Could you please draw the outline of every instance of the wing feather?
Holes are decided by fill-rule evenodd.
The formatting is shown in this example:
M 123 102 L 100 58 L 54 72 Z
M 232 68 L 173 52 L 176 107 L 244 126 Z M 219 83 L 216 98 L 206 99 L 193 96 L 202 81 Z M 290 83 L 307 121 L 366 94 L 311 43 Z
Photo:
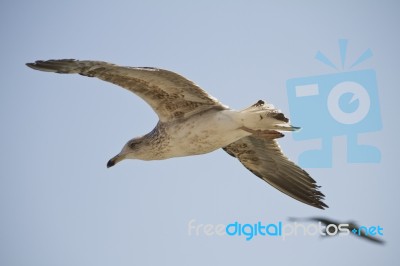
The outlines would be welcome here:
M 315 180 L 311 178 L 309 174 L 284 156 L 277 142 L 272 139 L 264 139 L 248 136 L 237 141 L 223 148 L 229 154 L 235 157 L 249 170 L 257 176 L 282 192 L 299 201 L 317 208 L 323 209 L 328 207 L 323 201 L 324 195 L 318 190 L 319 186 L 317 186 Z
M 203 90 L 191 81 L 173 72 L 157 68 L 139 67 L 125 67 L 99 61 L 80 61 L 72 59 L 62 59 L 58 60 L 37 61 L 34 63 L 28 63 L 27 66 L 37 70 L 60 73 L 77 74 L 90 77 L 96 77 L 100 79 L 120 86 L 136 94 L 149 104 L 158 115 L 160 120 L 164 122 L 187 117 L 205 110 L 212 108 L 226 109 L 227 107 L 223 105 L 216 99 Z

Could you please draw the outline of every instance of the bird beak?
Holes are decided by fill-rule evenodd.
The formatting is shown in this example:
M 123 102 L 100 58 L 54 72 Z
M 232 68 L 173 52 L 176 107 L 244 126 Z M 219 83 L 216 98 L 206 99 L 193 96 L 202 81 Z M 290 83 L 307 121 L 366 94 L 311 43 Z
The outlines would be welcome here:
M 121 155 L 117 154 L 119 155 L 117 155 L 109 160 L 107 164 L 107 168 L 109 168 L 113 166 L 124 159 Z

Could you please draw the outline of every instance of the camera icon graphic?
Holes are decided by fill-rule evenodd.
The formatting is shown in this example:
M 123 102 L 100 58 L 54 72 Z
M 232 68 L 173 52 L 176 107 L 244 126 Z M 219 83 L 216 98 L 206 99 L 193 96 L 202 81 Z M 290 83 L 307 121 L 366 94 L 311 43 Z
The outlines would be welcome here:
M 321 139 L 321 150 L 308 150 L 299 155 L 298 163 L 304 167 L 312 167 L 317 168 L 332 167 L 332 145 L 333 137 L 346 135 L 347 139 L 347 163 L 380 163 L 381 155 L 379 149 L 373 146 L 358 144 L 358 134 L 379 131 L 382 127 L 379 104 L 376 74 L 373 69 L 343 72 L 331 74 L 297 78 L 289 79 L 286 84 L 292 123 L 303 128 L 292 135 L 295 140 Z M 344 65 L 347 44 L 347 40 L 339 40 L 342 59 L 342 65 Z M 322 53 L 318 52 L 316 58 L 329 66 L 336 68 Z M 351 66 L 357 65 L 372 55 L 369 49 Z

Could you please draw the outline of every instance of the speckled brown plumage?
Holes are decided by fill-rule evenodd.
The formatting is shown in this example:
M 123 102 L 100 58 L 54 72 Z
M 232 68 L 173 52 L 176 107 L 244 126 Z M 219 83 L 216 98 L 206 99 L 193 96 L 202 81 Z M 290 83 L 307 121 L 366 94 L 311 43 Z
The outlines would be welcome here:
M 125 67 L 99 61 L 81 61 L 70 59 L 57 60 L 39 61 L 26 64 L 31 68 L 43 71 L 69 74 L 74 73 L 89 77 L 95 77 L 122 87 L 136 94 L 149 104 L 159 117 L 159 121 L 154 129 L 144 136 L 133 138 L 126 143 L 121 152 L 108 161 L 107 167 L 111 167 L 125 159 L 157 160 L 208 153 L 217 149 L 222 148 L 230 155 L 237 158 L 248 170 L 282 192 L 306 204 L 322 209 L 328 207 L 323 201 L 324 197 L 313 179 L 307 173 L 284 156 L 275 139 L 285 136 L 278 131 L 293 131 L 299 129 L 289 124 L 289 119 L 279 110 L 261 100 L 241 111 L 236 111 L 224 105 L 214 98 L 191 81 L 173 72 L 156 68 L 138 67 Z

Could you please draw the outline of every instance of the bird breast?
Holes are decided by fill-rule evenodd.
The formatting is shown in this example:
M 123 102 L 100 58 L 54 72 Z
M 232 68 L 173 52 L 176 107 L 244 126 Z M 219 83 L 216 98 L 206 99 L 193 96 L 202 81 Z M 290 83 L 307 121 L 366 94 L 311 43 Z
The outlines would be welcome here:
M 165 131 L 169 138 L 169 143 L 166 147 L 173 156 L 174 157 L 194 155 L 208 153 L 220 148 L 224 147 L 241 138 L 249 134 L 239 129 L 240 125 L 236 122 L 235 117 L 238 113 L 232 110 L 217 111 L 211 110 L 210 111 L 197 114 L 188 118 L 184 121 L 172 122 L 165 127 Z

